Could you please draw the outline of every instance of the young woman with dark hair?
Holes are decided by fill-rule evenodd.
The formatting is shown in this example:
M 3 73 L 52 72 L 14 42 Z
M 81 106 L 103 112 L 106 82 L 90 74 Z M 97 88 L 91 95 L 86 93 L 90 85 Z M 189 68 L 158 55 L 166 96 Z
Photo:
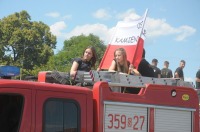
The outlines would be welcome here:
M 88 72 L 92 69 L 92 66 L 95 70 L 95 65 L 97 58 L 97 56 L 95 48 L 92 46 L 90 46 L 86 48 L 83 52 L 83 53 L 82 57 L 78 58 L 76 58 L 73 60 L 71 68 L 70 73 L 64 73 L 56 71 L 53 71 L 51 75 L 56 81 L 62 84 L 71 84 L 72 86 L 72 82 L 77 73 L 77 71 L 81 71 Z M 74 82 L 73 83 L 74 85 Z
M 78 70 L 81 71 L 89 72 L 92 68 L 92 66 L 95 70 L 95 65 L 97 58 L 97 56 L 95 48 L 91 46 L 87 47 L 83 52 L 83 54 L 81 58 L 76 58 L 74 59 L 71 67 L 70 74 L 71 76 L 75 76 Z

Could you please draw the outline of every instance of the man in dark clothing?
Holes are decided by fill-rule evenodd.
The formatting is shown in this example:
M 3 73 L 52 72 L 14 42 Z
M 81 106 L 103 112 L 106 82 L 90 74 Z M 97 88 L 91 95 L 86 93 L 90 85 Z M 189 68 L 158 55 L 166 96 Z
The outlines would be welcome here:
M 153 59 L 152 62 L 152 66 L 151 67 L 153 68 L 154 72 L 154 77 L 157 78 L 161 78 L 161 71 L 157 66 L 158 60 L 157 59 Z
M 161 71 L 161 78 L 173 78 L 172 70 L 168 68 L 169 66 L 169 62 L 167 61 L 164 62 L 164 67 Z
M 138 69 L 137 69 L 142 76 L 149 77 L 154 77 L 154 72 L 151 66 L 147 60 L 145 58 L 145 50 L 143 49 L 142 59 L 141 60 L 138 66 Z M 140 92 L 141 88 L 126 88 L 126 92 L 128 93 L 137 94 Z
M 154 77 L 154 72 L 151 66 L 147 60 L 145 58 L 145 51 L 143 48 L 143 52 L 142 59 L 139 64 L 138 66 L 138 70 L 141 75 L 143 76 L 150 77 Z
M 200 69 L 199 69 L 196 74 L 196 88 L 199 89 L 200 89 Z
M 174 74 L 174 78 L 179 78 L 184 81 L 184 76 L 183 69 L 185 66 L 185 61 L 183 60 L 180 61 L 180 66 L 176 69 Z

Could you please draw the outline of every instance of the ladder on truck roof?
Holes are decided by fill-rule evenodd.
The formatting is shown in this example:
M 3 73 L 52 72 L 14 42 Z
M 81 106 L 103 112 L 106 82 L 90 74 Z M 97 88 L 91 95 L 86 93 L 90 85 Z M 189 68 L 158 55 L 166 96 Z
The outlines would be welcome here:
M 140 88 L 141 87 L 145 87 L 146 84 L 154 84 L 163 85 L 182 86 L 194 88 L 191 82 L 181 81 L 183 80 L 172 78 L 155 78 L 151 77 L 137 76 L 125 74 L 118 72 L 101 71 L 91 70 L 90 72 L 78 71 L 75 77 L 75 82 L 82 83 L 89 83 L 93 85 L 96 82 L 100 81 L 104 81 L 108 82 L 109 86 L 118 87 L 136 87 Z M 66 79 L 66 76 L 69 75 L 68 73 L 64 72 L 59 72 L 62 77 L 62 78 Z M 51 71 L 49 71 L 45 74 L 48 74 L 48 77 L 51 77 Z M 41 77 L 38 77 L 38 82 L 39 81 L 41 82 L 39 79 Z M 46 77 L 47 79 L 47 76 Z
M 194 88 L 191 82 L 189 82 L 183 81 L 177 78 L 155 78 L 151 77 L 137 76 L 125 74 L 118 72 L 99 71 L 92 70 L 89 72 L 84 72 L 78 71 L 76 76 L 76 80 L 82 82 L 87 82 L 92 83 L 90 82 L 104 81 L 108 82 L 110 86 L 130 87 L 145 87 L 145 84 L 152 84 L 165 85 L 182 86 Z M 78 80 L 81 78 L 83 80 Z

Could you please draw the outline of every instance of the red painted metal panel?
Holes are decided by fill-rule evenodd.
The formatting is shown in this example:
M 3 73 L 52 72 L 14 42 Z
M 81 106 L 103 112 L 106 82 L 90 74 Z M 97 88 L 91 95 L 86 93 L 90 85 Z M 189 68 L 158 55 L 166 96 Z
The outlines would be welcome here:
M 39 72 L 38 75 L 38 82 L 45 82 L 46 81 L 46 77 L 47 71 L 43 71 L 45 72 Z
M 92 107 L 93 109 L 92 100 L 92 93 L 89 89 L 81 87 L 75 86 L 59 85 L 55 85 L 49 89 L 52 89 L 48 91 L 44 90 L 37 90 L 36 107 L 36 131 L 42 131 L 43 111 L 43 106 L 46 100 L 50 98 L 69 99 L 77 101 L 79 103 L 81 112 L 81 132 L 88 132 L 93 130 L 93 112 Z M 62 87 L 63 91 L 62 89 L 58 87 Z M 73 89 L 70 88 L 75 88 Z
M 154 108 L 149 108 L 149 132 L 154 132 L 154 124 L 155 126 L 154 121 Z
M 94 119 L 94 131 L 97 132 L 102 132 L 103 130 L 103 125 L 104 119 L 103 121 L 104 113 L 104 101 L 124 102 L 129 103 L 134 103 L 148 105 L 155 105 L 162 106 L 175 107 L 188 108 L 195 109 L 194 116 L 194 121 L 193 119 L 194 124 L 193 128 L 194 132 L 199 132 L 199 107 L 198 98 L 195 90 L 191 88 L 173 86 L 155 85 L 151 84 L 147 85 L 144 91 L 137 95 L 138 94 L 130 94 L 113 92 L 111 91 L 107 82 L 97 82 L 94 86 L 93 90 L 94 104 L 94 111 L 95 115 L 99 115 Z M 153 115 L 150 115 L 150 120 L 149 124 L 152 125 L 154 124 Z M 171 94 L 173 90 L 175 90 L 177 94 L 175 97 L 172 97 Z M 153 132 L 153 128 L 151 125 L 150 130 Z M 151 114 L 153 110 L 150 110 L 150 114 Z
M 4 94 L 18 94 L 22 96 L 23 96 L 24 99 L 23 112 L 22 118 L 20 126 L 19 131 L 27 132 L 31 132 L 32 130 L 32 126 L 35 124 L 32 122 L 31 115 L 32 112 L 31 99 L 32 101 L 31 96 L 32 98 L 31 90 L 26 87 L 25 87 L 21 85 L 21 86 L 20 90 L 19 88 L 15 88 L 15 85 L 10 85 L 8 86 L 4 85 L 0 85 L 0 93 L 2 94 L 6 93 Z
M 23 112 L 22 124 L 20 128 L 20 131 L 33 132 L 38 131 L 36 132 L 42 131 L 42 119 L 43 115 L 42 114 L 44 101 L 50 97 L 54 97 L 66 99 L 73 99 L 80 103 L 81 117 L 81 132 L 92 132 L 93 130 L 93 101 L 92 92 L 90 89 L 82 87 L 77 86 L 73 86 L 56 84 L 45 83 L 35 82 L 16 80 L 7 80 L 1 79 L 0 82 L 0 93 L 18 93 L 24 96 L 25 100 L 25 103 Z

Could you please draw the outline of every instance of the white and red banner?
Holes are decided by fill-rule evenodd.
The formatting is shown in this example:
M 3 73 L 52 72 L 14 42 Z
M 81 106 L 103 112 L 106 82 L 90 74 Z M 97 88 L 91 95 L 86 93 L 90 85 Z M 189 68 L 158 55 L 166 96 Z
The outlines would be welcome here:
M 114 51 L 118 48 L 124 48 L 126 51 L 127 55 L 127 59 L 137 68 L 140 61 L 142 57 L 143 48 L 146 31 L 144 28 L 145 21 L 146 19 L 147 11 L 146 9 L 145 15 L 140 18 L 136 20 L 130 21 L 121 21 L 117 23 L 116 28 L 116 29 L 106 50 L 99 66 L 100 69 L 108 69 L 111 64 L 111 63 L 114 58 Z

